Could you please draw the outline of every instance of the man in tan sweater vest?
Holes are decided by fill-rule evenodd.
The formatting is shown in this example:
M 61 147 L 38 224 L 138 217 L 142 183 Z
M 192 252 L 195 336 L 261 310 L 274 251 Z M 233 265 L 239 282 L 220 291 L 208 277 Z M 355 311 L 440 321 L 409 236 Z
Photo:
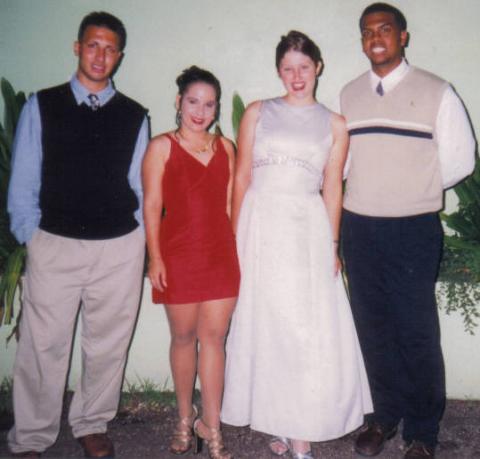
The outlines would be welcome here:
M 360 19 L 363 50 L 371 64 L 371 70 L 346 85 L 341 94 L 341 106 L 350 134 L 350 162 L 345 195 L 342 237 L 352 308 L 364 356 L 375 408 L 356 440 L 355 449 L 361 455 L 374 456 L 380 453 L 386 441 L 395 435 L 399 423 L 403 418 L 403 438 L 406 443 L 405 458 L 434 457 L 440 421 L 445 405 L 445 377 L 434 288 L 442 249 L 442 230 L 437 213 L 443 207 L 443 190 L 454 185 L 473 171 L 475 144 L 467 116 L 461 102 L 449 84 L 435 75 L 407 64 L 404 58 L 404 49 L 408 40 L 406 19 L 398 9 L 383 3 L 375 3 L 365 9 Z

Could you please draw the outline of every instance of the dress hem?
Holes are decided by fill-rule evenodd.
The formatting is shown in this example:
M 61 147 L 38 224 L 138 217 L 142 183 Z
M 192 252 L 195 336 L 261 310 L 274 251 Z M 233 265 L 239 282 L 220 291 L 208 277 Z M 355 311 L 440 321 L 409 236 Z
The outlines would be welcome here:
M 276 436 L 284 437 L 297 440 L 303 441 L 314 442 L 323 442 L 338 439 L 343 437 L 355 431 L 359 428 L 364 424 L 364 419 L 358 423 L 354 423 L 354 427 L 348 427 L 347 430 L 341 430 L 335 433 L 331 433 L 319 436 L 313 436 L 301 437 L 305 433 L 299 435 L 295 434 L 287 434 L 287 433 L 278 431 L 274 432 L 269 429 L 261 428 L 261 426 L 256 426 L 255 424 L 243 423 L 236 423 L 232 421 L 228 421 L 221 419 L 223 424 L 232 426 L 237 427 L 245 427 L 249 426 L 251 430 L 269 435 Z
M 157 304 L 178 305 L 192 303 L 198 303 L 207 301 L 222 300 L 220 299 L 238 298 L 238 291 L 235 292 L 223 292 L 216 294 L 211 294 L 204 297 L 197 297 L 199 296 L 191 297 L 184 297 L 180 299 L 175 299 L 171 301 L 165 301 L 159 300 L 154 297 L 152 291 L 152 303 Z

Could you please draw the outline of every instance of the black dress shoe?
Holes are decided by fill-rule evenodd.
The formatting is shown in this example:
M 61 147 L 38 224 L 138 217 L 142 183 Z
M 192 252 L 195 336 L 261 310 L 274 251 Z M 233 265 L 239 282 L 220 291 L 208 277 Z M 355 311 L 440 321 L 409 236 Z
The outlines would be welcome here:
M 96 433 L 77 438 L 79 442 L 84 449 L 85 457 L 90 458 L 111 458 L 115 457 L 113 444 L 108 437 L 106 433 Z
M 424 458 L 435 458 L 435 447 L 429 446 L 422 442 L 413 440 L 408 446 L 405 453 L 404 457 L 405 459 Z
M 365 425 L 362 429 L 355 442 L 355 450 L 358 454 L 369 457 L 378 455 L 382 451 L 386 441 L 394 437 L 397 431 L 396 427 L 388 429 L 376 422 L 372 422 Z

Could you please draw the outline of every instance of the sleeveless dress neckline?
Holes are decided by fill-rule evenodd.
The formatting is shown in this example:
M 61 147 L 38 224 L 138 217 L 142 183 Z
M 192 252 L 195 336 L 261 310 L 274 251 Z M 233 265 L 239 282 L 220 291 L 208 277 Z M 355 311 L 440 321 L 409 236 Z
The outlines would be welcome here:
M 210 164 L 214 158 L 217 154 L 218 150 L 218 143 L 221 142 L 219 135 L 214 135 L 212 142 L 212 147 L 213 153 L 207 164 L 203 163 L 185 149 L 178 140 L 175 136 L 169 133 L 167 135 L 172 142 L 175 142 L 178 147 L 182 152 L 188 156 L 194 161 L 205 168 L 208 168 Z
M 283 97 L 279 97 L 271 100 L 277 100 L 287 107 L 291 108 L 295 110 L 298 109 L 302 109 L 315 108 L 316 106 L 321 105 L 318 101 L 315 100 L 314 103 L 305 105 L 296 105 L 288 103 Z

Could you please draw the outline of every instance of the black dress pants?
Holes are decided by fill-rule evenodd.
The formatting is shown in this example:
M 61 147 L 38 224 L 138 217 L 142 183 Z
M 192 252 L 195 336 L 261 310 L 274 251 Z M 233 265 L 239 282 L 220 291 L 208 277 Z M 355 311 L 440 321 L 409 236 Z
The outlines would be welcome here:
M 439 424 L 445 405 L 445 374 L 440 342 L 440 330 L 434 289 L 441 256 L 443 234 L 437 213 L 397 218 L 369 217 L 344 211 L 342 226 L 342 241 L 352 310 L 365 362 L 374 404 L 373 419 L 387 428 L 395 427 L 402 418 L 404 422 L 403 437 L 407 443 L 417 440 L 433 446 L 437 443 Z

